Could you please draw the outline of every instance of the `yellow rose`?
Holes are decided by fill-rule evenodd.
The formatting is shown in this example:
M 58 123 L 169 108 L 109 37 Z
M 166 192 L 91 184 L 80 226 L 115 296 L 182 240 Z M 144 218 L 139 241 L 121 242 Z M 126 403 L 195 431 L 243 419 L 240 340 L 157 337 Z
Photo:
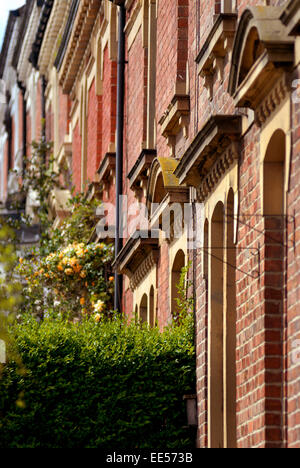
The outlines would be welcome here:
M 100 312 L 102 312 L 103 308 L 104 308 L 105 304 L 103 301 L 99 300 L 99 302 L 98 300 L 94 306 L 93 306 L 95 311 Z
M 65 274 L 69 276 L 73 274 L 73 270 L 70 268 L 66 269 L 65 270 Z
M 84 277 L 85 279 L 87 275 L 86 271 L 82 271 L 80 274 L 80 277 L 84 279 Z

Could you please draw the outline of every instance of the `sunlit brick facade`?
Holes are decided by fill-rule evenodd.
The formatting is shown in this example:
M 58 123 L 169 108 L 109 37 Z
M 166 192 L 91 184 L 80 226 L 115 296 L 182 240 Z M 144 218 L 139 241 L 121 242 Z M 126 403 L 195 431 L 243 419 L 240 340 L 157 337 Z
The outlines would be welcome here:
M 114 2 L 107 0 L 27 0 L 25 7 L 11 14 L 1 57 L 1 76 L 10 90 L 1 106 L 0 153 L 0 194 L 3 207 L 9 198 L 8 167 L 16 164 L 15 156 L 20 149 L 30 155 L 30 142 L 43 136 L 43 121 L 46 139 L 53 141 L 57 168 L 67 168 L 75 189 L 112 205 L 116 205 L 116 182 L 119 9 L 126 8 L 125 43 L 126 52 L 123 145 L 123 195 L 127 196 L 128 229 L 114 265 L 122 281 L 122 309 L 129 316 L 135 315 L 152 326 L 156 321 L 161 328 L 172 321 L 176 307 L 176 288 L 182 268 L 189 263 L 190 294 L 193 298 L 196 328 L 197 380 L 196 385 L 198 420 L 197 447 L 296 447 L 300 448 L 300 184 L 300 97 L 300 0 L 240 0 L 127 0 Z M 134 219 L 138 202 L 147 206 L 149 226 L 159 235 L 146 238 L 135 235 Z M 171 231 L 167 233 L 162 220 L 175 205 L 179 210 L 189 207 L 189 224 L 176 235 L 177 217 L 171 216 Z M 59 227 L 62 211 L 54 209 L 68 199 L 71 188 L 66 176 L 62 189 L 54 194 L 57 200 L 53 205 L 53 222 Z M 21 40 L 9 42 L 12 27 Z M 191 234 L 197 227 L 200 236 L 195 243 Z M 22 107 L 26 105 L 25 128 Z

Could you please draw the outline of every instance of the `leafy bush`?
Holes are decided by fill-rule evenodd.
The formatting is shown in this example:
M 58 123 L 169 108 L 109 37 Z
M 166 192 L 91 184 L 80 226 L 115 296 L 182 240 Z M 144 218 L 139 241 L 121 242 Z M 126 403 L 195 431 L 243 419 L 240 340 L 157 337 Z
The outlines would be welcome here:
M 113 258 L 113 246 L 102 243 L 98 244 L 73 243 L 64 248 L 52 253 L 45 257 L 20 258 L 17 271 L 25 280 L 23 292 L 24 296 L 24 304 L 28 311 L 44 310 L 47 303 L 46 311 L 52 313 L 55 309 L 72 318 L 94 313 L 99 318 L 112 312 L 113 306 L 114 278 L 111 274 L 111 262 Z
M 180 326 L 169 327 L 163 332 L 119 319 L 97 323 L 89 317 L 81 323 L 71 323 L 61 319 L 45 319 L 41 324 L 29 316 L 11 328 L 15 348 L 21 355 L 26 371 L 20 373 L 14 360 L 5 366 L 0 384 L 0 448 L 90 448 L 143 449 L 147 448 L 164 449 L 186 449 L 194 447 L 194 439 L 185 427 L 186 421 L 184 393 L 195 393 L 195 369 L 192 319 L 189 315 Z

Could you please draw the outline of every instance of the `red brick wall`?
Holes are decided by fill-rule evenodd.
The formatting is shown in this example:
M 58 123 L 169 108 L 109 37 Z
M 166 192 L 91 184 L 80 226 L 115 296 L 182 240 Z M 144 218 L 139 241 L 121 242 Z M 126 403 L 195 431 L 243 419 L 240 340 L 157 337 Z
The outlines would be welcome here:
M 38 141 L 41 139 L 42 133 L 42 84 L 41 79 L 39 79 L 37 85 L 36 93 L 35 112 L 36 112 L 35 117 L 35 123 L 33 123 L 35 126 L 35 140 Z
M 54 115 L 52 111 L 52 106 L 50 105 L 46 112 L 46 137 L 47 141 L 51 141 L 54 142 Z
M 127 78 L 127 98 L 126 102 L 127 114 L 126 124 L 127 128 L 127 159 L 126 163 L 130 170 L 134 165 L 142 149 L 142 145 L 146 138 L 146 122 L 147 116 L 146 112 L 147 94 L 147 49 L 143 48 L 142 39 L 142 29 L 141 27 L 128 53 Z
M 23 96 L 21 91 L 19 91 L 18 98 L 18 122 L 18 144 L 19 148 L 22 148 L 23 146 Z
M 95 176 L 100 162 L 102 147 L 102 96 L 97 96 L 96 93 L 95 82 L 95 78 L 88 92 L 88 106 L 87 129 L 87 176 L 90 181 L 95 180 Z
M 102 126 L 102 157 L 108 152 L 109 148 L 109 144 L 115 142 L 116 120 L 116 99 L 117 77 L 117 66 L 116 62 L 109 60 L 108 47 L 106 47 L 104 51 L 103 80 L 103 86 L 102 101 L 103 105 Z
M 282 236 L 282 225 L 273 222 L 269 228 L 261 212 L 261 193 L 259 141 L 260 129 L 254 122 L 241 141 L 239 168 L 239 208 L 240 214 L 237 236 L 237 268 L 234 280 L 236 287 L 236 375 L 237 429 L 238 447 L 253 447 L 280 446 L 286 441 L 289 447 L 300 447 L 300 364 L 295 361 L 295 342 L 300 339 L 300 286 L 299 275 L 300 253 L 300 191 L 299 187 L 300 167 L 300 104 L 293 104 L 291 174 L 287 206 L 293 222 L 287 222 L 288 243 Z M 158 122 L 174 96 L 176 82 L 185 82 L 187 60 L 189 65 L 189 83 L 191 108 L 188 139 L 181 134 L 177 136 L 176 156 L 179 158 L 212 114 L 234 114 L 236 110 L 228 91 L 230 61 L 225 65 L 223 82 L 215 77 L 212 100 L 210 100 L 202 78 L 198 76 L 195 60 L 209 33 L 220 7 L 220 1 L 165 0 L 158 3 L 157 35 L 157 73 L 156 118 Z M 136 161 L 146 137 L 146 115 L 147 53 L 142 44 L 142 30 L 139 31 L 127 54 L 125 103 L 124 174 L 124 186 L 129 205 L 134 201 L 134 193 L 128 189 L 127 174 Z M 109 59 L 107 46 L 104 55 L 102 96 L 97 96 L 93 80 L 88 93 L 87 145 L 88 177 L 93 180 L 100 162 L 115 140 L 117 64 Z M 203 278 L 201 261 L 202 252 L 198 251 L 196 261 L 197 384 L 199 426 L 197 442 L 198 447 L 208 447 L 208 291 L 207 278 Z M 170 320 L 169 262 L 169 247 L 166 242 L 162 244 L 157 267 L 158 309 L 158 326 L 163 327 Z M 81 138 L 78 122 L 73 130 L 73 182 L 78 191 L 81 187 Z M 60 144 L 68 130 L 69 98 L 60 94 Z M 252 271 L 253 257 L 249 248 L 260 249 L 260 278 L 252 278 L 248 273 Z M 169 156 L 166 139 L 161 135 L 160 124 L 157 124 L 157 151 L 159 156 Z M 124 283 L 123 306 L 129 316 L 133 310 L 133 294 Z M 264 0 L 242 0 L 237 2 L 239 18 L 248 5 L 266 5 Z M 36 106 L 36 121 L 37 137 L 40 133 L 41 88 L 39 82 Z M 103 196 L 105 201 L 115 202 L 115 184 Z M 267 228 L 274 236 L 281 236 L 274 245 L 266 245 Z M 28 143 L 31 139 L 30 118 L 28 114 Z M 271 5 L 283 5 L 283 0 L 272 0 Z M 293 78 L 300 78 L 300 72 L 296 69 Z
M 68 95 L 63 94 L 62 89 L 60 86 L 58 91 L 59 93 L 59 148 L 60 148 L 65 138 L 69 131 L 69 124 L 70 100 Z
M 237 290 L 237 321 L 236 325 L 237 341 L 236 357 L 237 375 L 237 434 L 239 447 L 264 447 L 281 446 L 286 440 L 289 447 L 299 447 L 300 439 L 300 380 L 299 363 L 295 362 L 295 345 L 300 336 L 299 303 L 300 299 L 299 278 L 296 265 L 299 265 L 299 194 L 299 174 L 300 134 L 299 130 L 300 116 L 299 105 L 295 105 L 293 111 L 293 150 L 290 186 L 287 203 L 289 216 L 295 213 L 295 224 L 287 222 L 289 241 L 286 248 L 282 246 L 282 226 L 274 219 L 264 220 L 261 216 L 259 152 L 259 128 L 255 124 L 251 127 L 241 143 L 241 156 L 239 168 L 239 178 L 240 220 L 238 231 L 236 284 Z M 227 92 L 230 63 L 226 64 L 224 83 L 215 81 L 213 101 L 209 100 L 201 78 L 195 78 L 194 60 L 213 23 L 213 2 L 201 2 L 201 14 L 197 33 L 197 26 L 194 2 L 190 1 L 189 48 L 191 114 L 188 144 L 212 114 L 235 112 L 233 103 Z M 198 447 L 207 447 L 207 384 L 208 380 L 207 357 L 208 344 L 207 325 L 207 286 L 202 276 L 201 257 L 198 251 L 197 276 L 197 383 L 199 428 L 198 435 Z M 245 253 L 245 247 L 260 247 L 261 263 L 260 268 L 261 276 L 258 281 L 245 274 L 251 270 L 251 257 Z M 240 16 L 250 2 L 238 2 L 238 11 Z M 275 245 L 266 245 L 269 235 L 278 239 Z M 242 217 L 243 213 L 252 213 L 246 221 Z M 273 1 L 272 5 L 281 5 L 285 2 Z M 252 5 L 265 3 L 253 0 Z M 291 248 L 295 234 L 295 249 Z M 296 72 L 293 79 L 299 78 Z M 282 268 L 286 273 L 283 279 Z
M 31 117 L 29 111 L 28 111 L 26 115 L 26 119 L 27 123 L 26 122 L 27 132 L 26 144 L 27 146 L 27 156 L 30 156 L 31 154 L 32 149 L 31 148 L 32 135 L 31 130 L 32 132 L 31 125 Z
M 286 313 L 287 327 L 286 334 L 287 338 L 286 375 L 287 387 L 286 391 L 287 395 L 287 428 L 286 435 L 289 447 L 294 448 L 300 448 L 300 340 L 300 286 L 299 274 L 300 254 L 300 194 L 299 187 L 300 165 L 300 103 L 293 103 L 293 110 L 292 132 L 293 152 L 291 167 L 290 189 L 287 204 L 289 214 L 295 217 L 288 225 L 288 244 L 289 246 L 287 260 L 288 269 L 287 278 L 287 286 Z M 300 67 L 294 72 L 293 79 L 300 79 Z
M 159 2 L 157 24 L 157 74 L 156 79 L 157 83 L 156 100 L 156 119 L 159 121 L 168 107 L 175 93 L 175 86 L 176 82 L 186 82 L 186 65 L 188 54 L 187 50 L 189 33 L 188 20 L 189 4 L 189 0 L 168 0 L 163 2 Z M 167 146 L 165 138 L 160 135 L 160 128 L 158 125 L 157 138 L 157 149 L 160 156 L 168 156 L 170 151 Z
M 6 140 L 4 147 L 3 169 L 3 175 L 4 173 L 3 182 L 3 200 L 1 201 L 5 202 L 7 198 L 7 185 L 8 179 L 7 181 L 8 169 L 8 141 Z

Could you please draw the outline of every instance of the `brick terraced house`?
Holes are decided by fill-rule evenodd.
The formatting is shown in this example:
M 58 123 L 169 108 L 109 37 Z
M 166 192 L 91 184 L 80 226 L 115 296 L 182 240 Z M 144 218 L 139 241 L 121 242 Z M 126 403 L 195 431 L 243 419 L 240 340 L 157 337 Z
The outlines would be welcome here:
M 77 191 L 86 191 L 88 197 L 99 197 L 107 206 L 115 206 L 116 244 L 116 306 L 130 316 L 135 313 L 151 327 L 156 321 L 161 328 L 170 322 L 176 309 L 176 288 L 182 268 L 189 264 L 196 327 L 198 448 L 206 448 L 300 448 L 300 0 L 68 0 L 27 0 L 23 7 L 10 13 L 0 60 L 0 77 L 5 85 L 0 106 L 0 187 L 1 209 L 8 210 L 11 197 L 17 195 L 18 179 L 22 179 L 22 154 L 30 155 L 30 141 L 42 138 L 53 141 L 56 164 L 64 176 L 64 187 L 54 192 L 50 200 L 54 225 L 59 226 L 64 216 L 71 186 L 70 176 Z M 33 195 L 25 201 L 28 214 L 36 202 Z M 138 207 L 146 207 L 137 224 L 136 217 Z M 116 202 L 121 194 L 124 202 L 122 211 Z M 118 220 L 127 220 L 120 229 Z

